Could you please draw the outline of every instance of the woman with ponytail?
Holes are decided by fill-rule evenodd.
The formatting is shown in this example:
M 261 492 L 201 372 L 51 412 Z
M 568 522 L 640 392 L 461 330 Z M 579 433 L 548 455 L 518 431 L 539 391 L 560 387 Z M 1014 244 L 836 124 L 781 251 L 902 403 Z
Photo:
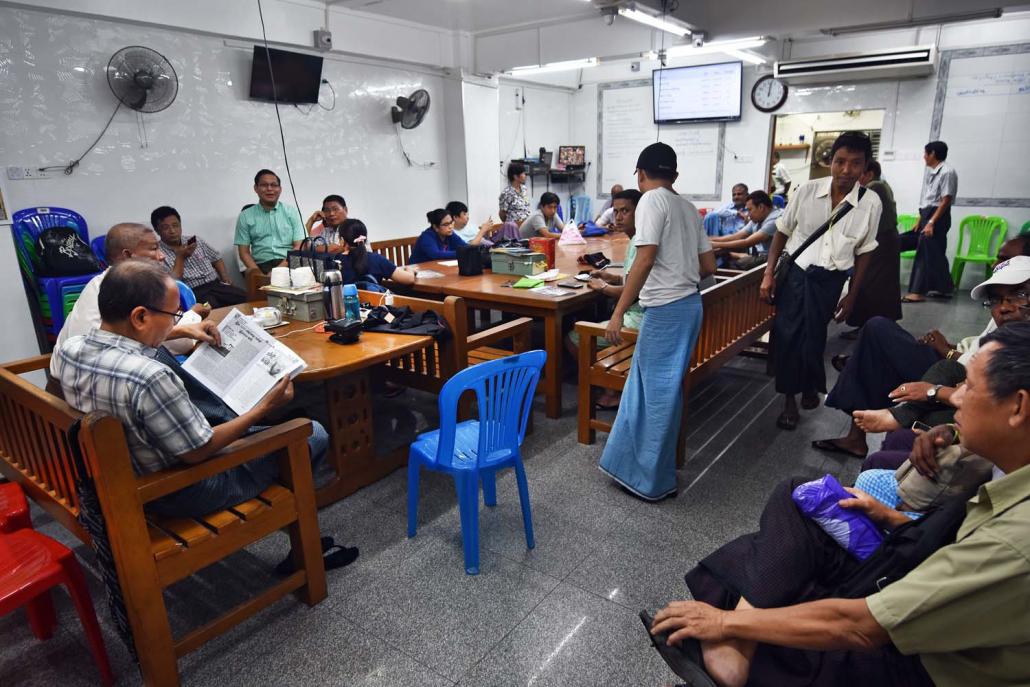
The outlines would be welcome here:
M 359 219 L 346 219 L 338 228 L 339 234 L 340 252 L 338 256 L 344 283 L 354 283 L 369 282 L 377 284 L 385 279 L 389 279 L 399 284 L 408 285 L 415 283 L 416 270 L 412 267 L 398 267 L 382 255 L 367 250 L 366 245 L 368 233 L 365 224 Z

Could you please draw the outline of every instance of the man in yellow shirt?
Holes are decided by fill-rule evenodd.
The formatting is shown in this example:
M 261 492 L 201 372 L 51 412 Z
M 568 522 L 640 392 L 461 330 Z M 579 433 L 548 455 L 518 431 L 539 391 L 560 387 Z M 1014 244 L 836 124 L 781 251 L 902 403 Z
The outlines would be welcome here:
M 963 447 L 989 460 L 995 467 L 994 479 L 980 487 L 978 494 L 966 504 L 966 514 L 954 542 L 939 549 L 900 580 L 867 597 L 856 599 L 827 598 L 776 608 L 757 603 L 751 589 L 725 589 L 738 599 L 727 611 L 699 601 L 673 602 L 656 614 L 651 634 L 666 635 L 669 644 L 692 643 L 709 677 L 718 685 L 789 684 L 786 678 L 773 679 L 752 672 L 756 651 L 771 646 L 815 652 L 880 651 L 864 660 L 839 660 L 839 653 L 822 661 L 818 677 L 831 684 L 884 684 L 883 672 L 877 681 L 865 680 L 860 671 L 869 658 L 891 663 L 890 643 L 904 656 L 917 657 L 923 670 L 903 679 L 888 670 L 886 679 L 900 685 L 974 686 L 1030 685 L 1030 323 L 1012 323 L 984 337 L 968 368 L 967 382 L 954 395 L 957 407 L 956 422 Z M 862 510 L 881 527 L 891 527 L 894 512 L 855 489 L 854 498 L 841 501 L 841 506 Z M 769 577 L 771 568 L 752 559 L 745 564 Z M 900 658 L 898 668 L 920 668 Z M 820 570 L 816 576 L 832 576 L 832 571 Z M 808 653 L 808 657 L 828 657 L 832 654 Z

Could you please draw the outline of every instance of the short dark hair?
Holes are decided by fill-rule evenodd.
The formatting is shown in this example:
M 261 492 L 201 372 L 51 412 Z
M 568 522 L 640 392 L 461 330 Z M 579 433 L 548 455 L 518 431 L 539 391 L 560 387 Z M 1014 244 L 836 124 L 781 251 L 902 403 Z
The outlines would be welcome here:
M 635 208 L 643 194 L 638 189 L 634 189 L 626 189 L 612 196 L 612 201 L 619 200 L 625 200 L 631 202 Z
M 861 131 L 846 131 L 837 137 L 832 146 L 831 151 L 831 159 L 839 149 L 843 148 L 855 152 L 862 153 L 867 161 L 873 158 L 872 142 L 867 134 Z
M 448 213 L 453 217 L 468 212 L 468 208 L 466 204 L 460 201 L 450 201 L 445 208 Z
M 677 170 L 659 169 L 649 169 L 643 168 L 639 171 L 643 171 L 646 177 L 653 180 L 663 180 L 673 182 L 677 177 Z
M 867 172 L 872 172 L 874 180 L 880 179 L 882 172 L 881 165 L 877 161 L 873 159 L 867 160 L 866 169 Z
M 924 145 L 924 151 L 927 153 L 932 153 L 938 161 L 943 161 L 947 159 L 948 153 L 948 147 L 946 143 L 939 141 L 932 141 Z
M 273 171 L 268 169 L 260 169 L 256 174 L 254 178 L 254 184 L 257 185 L 261 177 L 267 175 L 273 175 L 281 186 L 281 180 L 279 176 Z
M 985 369 L 988 387 L 992 396 L 999 400 L 1021 390 L 1030 391 L 1030 322 L 1011 322 L 980 338 L 980 350 L 989 343 L 996 343 L 1000 346 L 991 355 Z
M 450 216 L 446 209 L 438 208 L 427 213 L 427 219 L 432 226 L 439 226 L 445 217 Z
M 510 162 L 507 168 L 507 178 L 510 183 L 518 176 L 526 172 L 525 164 L 518 162 Z
M 747 184 L 743 183 L 736 183 L 731 189 L 731 191 L 736 189 L 739 188 L 743 188 L 743 189 L 746 195 L 749 192 L 749 188 Z
M 150 218 L 151 224 L 156 231 L 160 223 L 168 217 L 173 216 L 181 222 L 181 217 L 175 208 L 168 206 L 161 206 L 153 211 Z
M 555 193 L 551 192 L 546 192 L 541 195 L 540 200 L 538 206 L 542 207 L 546 205 L 556 204 L 560 204 L 560 199 Z
M 121 322 L 126 320 L 134 309 L 141 306 L 152 308 L 161 306 L 169 285 L 172 281 L 171 276 L 158 264 L 150 260 L 130 259 L 119 263 L 109 269 L 105 275 L 100 287 L 98 297 L 98 305 L 101 318 L 104 322 Z
M 773 202 L 770 196 L 764 190 L 757 190 L 748 194 L 747 200 L 751 201 L 754 205 L 762 205 L 771 208 L 773 207 Z
M 339 204 L 342 208 L 348 208 L 345 199 L 340 195 L 332 194 L 325 197 L 322 202 L 323 207 L 327 203 L 331 202 L 335 202 Z

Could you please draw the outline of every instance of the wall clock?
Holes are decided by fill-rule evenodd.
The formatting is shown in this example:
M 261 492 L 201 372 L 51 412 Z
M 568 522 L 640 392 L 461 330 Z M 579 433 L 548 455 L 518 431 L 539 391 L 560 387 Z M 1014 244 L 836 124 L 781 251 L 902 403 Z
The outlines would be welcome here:
M 772 112 L 782 107 L 787 98 L 788 90 L 786 83 L 775 78 L 772 74 L 761 77 L 755 84 L 751 93 L 751 99 L 755 108 L 763 112 Z

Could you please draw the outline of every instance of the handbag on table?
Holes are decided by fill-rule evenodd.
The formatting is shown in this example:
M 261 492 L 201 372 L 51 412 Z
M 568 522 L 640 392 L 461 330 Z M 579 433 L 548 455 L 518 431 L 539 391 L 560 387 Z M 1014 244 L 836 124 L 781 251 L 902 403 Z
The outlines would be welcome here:
M 295 269 L 306 266 L 310 267 L 317 282 L 322 283 L 325 270 L 334 270 L 339 269 L 338 261 L 328 250 L 328 243 L 323 236 L 305 237 L 297 250 L 292 250 L 287 253 L 287 264 L 290 269 Z M 321 252 L 316 249 L 320 241 L 325 250 Z

